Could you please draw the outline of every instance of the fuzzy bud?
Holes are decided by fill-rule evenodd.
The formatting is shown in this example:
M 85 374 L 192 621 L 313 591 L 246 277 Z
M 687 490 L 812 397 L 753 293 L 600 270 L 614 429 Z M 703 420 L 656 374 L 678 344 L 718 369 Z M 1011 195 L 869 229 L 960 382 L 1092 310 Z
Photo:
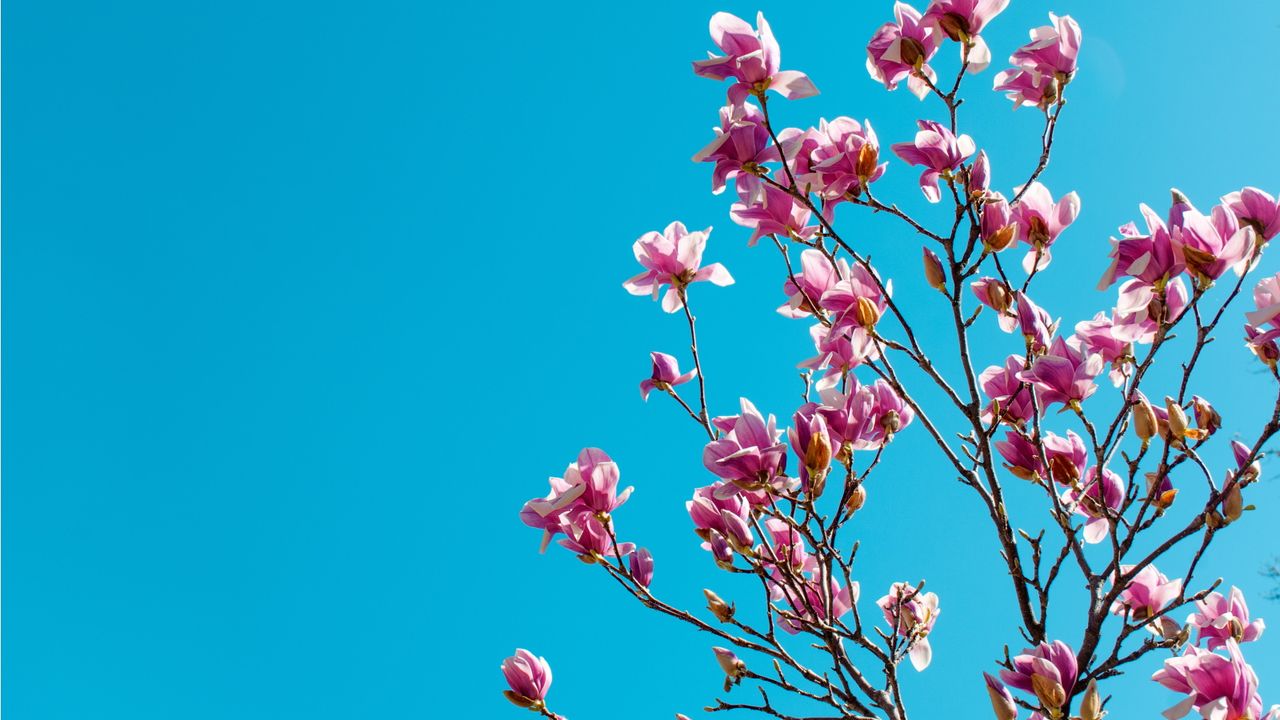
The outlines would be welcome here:
M 1149 402 L 1144 399 L 1140 399 L 1132 406 L 1132 421 L 1135 432 L 1145 445 L 1158 431 L 1158 421 L 1154 409 Z
M 708 610 L 721 622 L 727 622 L 733 618 L 735 611 L 735 606 L 726 603 L 715 593 L 709 589 L 704 589 L 704 594 L 708 602 Z
M 924 272 L 927 283 L 932 287 L 940 291 L 946 292 L 946 279 L 944 270 L 941 262 L 938 256 L 928 248 L 923 248 L 923 260 Z
M 1033 691 L 1044 707 L 1054 716 L 1066 701 L 1065 690 L 1061 684 L 1044 675 L 1032 674 L 1031 679 Z
M 852 516 L 865 505 L 867 494 L 864 485 L 860 484 L 857 487 L 850 491 L 849 496 L 845 504 L 845 509 L 849 516 Z
M 1207 400 L 1198 396 L 1193 396 L 1193 410 L 1196 421 L 1197 428 L 1204 432 L 1206 436 L 1221 428 L 1222 423 L 1222 419 L 1220 415 Z
M 1175 443 L 1186 437 L 1189 429 L 1188 419 L 1185 412 L 1175 399 L 1167 396 L 1165 400 L 1168 414 L 1169 431 L 1172 439 Z
M 856 306 L 856 318 L 860 326 L 869 331 L 873 329 L 880 319 L 880 311 L 871 299 L 864 297 L 859 297 Z
M 1080 705 L 1080 720 L 1101 720 L 1103 715 L 1101 698 L 1097 688 L 1096 679 L 1090 679 Z

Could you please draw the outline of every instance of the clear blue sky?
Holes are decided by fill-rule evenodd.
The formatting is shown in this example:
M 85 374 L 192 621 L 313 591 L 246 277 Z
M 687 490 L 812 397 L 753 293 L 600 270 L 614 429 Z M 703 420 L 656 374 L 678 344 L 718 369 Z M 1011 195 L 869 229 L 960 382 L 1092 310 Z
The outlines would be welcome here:
M 708 639 L 625 603 L 614 585 L 563 551 L 537 555 L 537 533 L 520 525 L 515 512 L 587 444 L 608 449 L 637 493 L 617 517 L 622 533 L 654 550 L 659 594 L 695 607 L 706 584 L 728 596 L 749 591 L 716 572 L 690 532 L 682 501 L 709 477 L 699 462 L 701 438 L 661 397 L 642 405 L 636 389 L 651 349 L 685 355 L 682 324 L 619 286 L 635 269 L 629 243 L 675 219 L 714 230 L 706 257 L 727 264 L 738 284 L 696 292 L 713 410 L 728 413 L 742 394 L 770 413 L 790 414 L 798 388 L 791 367 L 810 353 L 804 325 L 775 316 L 780 278 L 775 255 L 727 219 L 729 198 L 709 195 L 709 169 L 687 159 L 708 140 L 725 87 L 693 76 L 688 63 L 710 48 L 705 22 L 719 8 L 749 16 L 762 6 L 782 43 L 785 68 L 807 70 L 823 94 L 779 107 L 780 122 L 810 125 L 820 116 L 870 117 L 885 144 L 910 138 L 916 117 L 940 117 L 937 105 L 881 91 L 863 70 L 865 39 L 892 14 L 891 1 L 848 3 L 487 3 L 31 2 L 8 2 L 4 16 L 3 385 L 3 711 L 11 719 L 526 717 L 500 697 L 499 662 L 518 644 L 547 656 L 555 666 L 554 706 L 575 720 L 660 718 L 697 711 L 718 692 Z M 1078 189 L 1084 212 L 1055 248 L 1053 280 L 1036 298 L 1070 323 L 1110 306 L 1113 296 L 1093 292 L 1114 227 L 1136 217 L 1140 200 L 1163 208 L 1174 184 L 1203 206 L 1246 183 L 1280 191 L 1275 129 L 1280 8 L 1269 2 L 1167 2 L 1146 13 L 1136 3 L 1018 0 L 986 33 L 998 64 L 1051 9 L 1077 17 L 1086 40 L 1047 183 L 1055 195 Z M 858 524 L 861 583 L 872 599 L 893 581 L 926 577 L 943 602 L 932 667 L 905 687 L 915 717 L 982 717 L 988 711 L 978 672 L 1017 638 L 980 505 L 939 466 L 918 426 L 896 440 Z M 1261 509 L 1222 537 L 1205 567 L 1245 589 L 1256 613 L 1280 619 L 1257 569 L 1279 549 L 1280 485 L 1269 479 L 1251 491 Z M 989 91 L 996 67 L 974 80 L 961 122 L 992 157 L 997 187 L 1005 190 L 1030 167 L 1039 122 Z M 1260 416 L 1250 398 L 1270 390 L 1239 345 L 1236 315 L 1207 357 L 1199 386 L 1235 428 Z M 907 295 L 921 293 L 918 242 L 893 223 L 844 211 L 841 221 Z M 1148 717 L 1177 699 L 1147 680 L 1155 661 L 1113 684 L 1115 717 Z M 1268 702 L 1280 702 L 1280 626 L 1249 650 Z M 910 169 L 894 164 L 880 191 L 929 217 Z M 923 337 L 945 355 L 945 329 L 923 321 Z M 1078 625 L 1068 615 L 1052 628 L 1074 644 Z M 1042 522 L 1038 509 L 1016 506 L 1030 529 Z M 987 342 L 984 363 L 1005 352 Z

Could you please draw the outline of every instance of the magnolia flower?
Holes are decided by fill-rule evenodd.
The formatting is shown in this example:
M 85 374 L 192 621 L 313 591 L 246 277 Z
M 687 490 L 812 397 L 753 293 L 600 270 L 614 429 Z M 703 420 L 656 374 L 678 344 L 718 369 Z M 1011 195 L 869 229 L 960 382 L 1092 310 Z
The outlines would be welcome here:
M 1189 305 L 1189 297 L 1181 278 L 1174 278 L 1159 291 L 1156 286 L 1137 279 L 1129 280 L 1120 287 L 1112 324 L 1111 332 L 1119 340 L 1149 345 L 1153 341 L 1161 325 L 1175 322 Z
M 696 369 L 684 374 L 680 374 L 677 360 L 673 356 L 659 352 L 651 352 L 652 368 L 651 376 L 641 381 L 640 388 L 642 398 L 646 400 L 652 390 L 656 389 L 666 392 L 675 386 L 690 382 L 697 374 Z
M 998 91 L 1009 91 L 1009 96 L 1015 103 L 1015 107 L 1022 105 L 1046 108 L 1059 100 L 1063 89 L 1074 76 L 1081 40 L 1081 33 L 1078 24 L 1068 16 L 1059 17 L 1050 13 L 1051 25 L 1038 27 L 1031 31 L 1031 42 L 1016 51 L 1008 60 L 1016 67 L 1001 72 L 995 77 L 994 88 Z
M 928 82 L 936 82 L 936 74 L 928 63 L 936 53 L 941 40 L 941 33 L 933 22 L 924 22 L 920 13 L 905 2 L 896 2 L 894 9 L 895 21 L 881 26 L 868 43 L 866 67 L 871 77 L 884 84 L 887 89 L 894 90 L 902 79 L 907 79 L 910 91 L 922 100 L 929 92 Z
M 1266 625 L 1262 619 L 1251 621 L 1248 608 L 1241 591 L 1233 586 L 1228 596 L 1224 597 L 1221 593 L 1214 592 L 1196 603 L 1198 611 L 1189 617 L 1188 622 L 1197 628 L 1197 642 L 1207 639 L 1207 647 L 1212 650 L 1225 646 L 1229 641 L 1240 643 L 1253 641 L 1261 637 Z
M 640 586 L 647 588 L 651 583 L 654 571 L 654 562 L 650 551 L 644 548 L 639 548 L 629 556 L 629 569 L 632 576 Z
M 1052 713 L 1062 707 L 1070 696 L 1076 682 L 1078 669 L 1074 650 L 1061 640 L 1025 649 L 1023 653 L 1012 658 L 1013 670 L 1000 670 L 1000 678 L 1010 686 L 1035 695 L 1046 709 Z
M 1114 523 L 1113 518 L 1123 503 L 1125 492 L 1124 482 L 1119 475 L 1107 469 L 1103 469 L 1101 478 L 1098 477 L 1098 469 L 1095 465 L 1087 470 L 1083 479 L 1083 491 L 1073 488 L 1069 489 L 1063 494 L 1062 502 L 1069 507 L 1073 507 L 1076 514 L 1086 517 L 1083 534 L 1086 543 L 1095 544 L 1101 542 L 1110 531 Z
M 860 122 L 848 117 L 838 117 L 830 121 L 821 120 L 818 128 L 812 130 L 806 153 L 787 153 L 791 157 L 803 157 L 804 163 L 795 167 L 798 185 L 813 187 L 828 202 L 824 214 L 830 219 L 834 205 L 851 196 L 857 196 L 883 175 L 888 163 L 879 163 L 879 144 L 877 136 L 869 121 Z
M 753 175 L 764 173 L 763 163 L 779 161 L 778 149 L 770 144 L 771 139 L 760 109 L 749 101 L 739 105 L 724 106 L 720 111 L 720 126 L 713 128 L 715 138 L 691 158 L 693 162 L 714 162 L 712 181 L 713 194 L 719 194 L 724 191 L 727 181 L 743 174 Z
M 1257 691 L 1258 679 L 1250 666 L 1245 662 L 1235 641 L 1227 641 L 1228 658 L 1190 645 L 1180 657 L 1165 660 L 1164 668 L 1153 675 L 1152 679 L 1169 689 L 1188 695 L 1184 700 L 1162 714 L 1170 720 L 1175 720 L 1195 711 L 1208 720 L 1253 720 L 1262 718 L 1263 704 Z
M 716 544 L 715 539 L 719 538 L 739 551 L 753 547 L 754 539 L 749 524 L 751 517 L 752 497 L 750 493 L 727 493 L 722 490 L 727 481 L 720 481 L 712 485 L 699 488 L 694 492 L 692 499 L 686 502 L 686 509 L 695 527 L 695 533 L 704 540 L 703 549 L 712 550 Z
M 1098 283 L 1098 290 L 1106 289 L 1120 277 L 1131 277 L 1147 284 L 1164 284 L 1186 270 L 1181 249 L 1174 245 L 1171 233 L 1158 215 L 1147 204 L 1141 204 L 1140 209 L 1147 226 L 1147 234 L 1142 234 L 1132 222 L 1120 227 L 1121 238 L 1110 238 L 1113 248 L 1111 254 L 1113 261 Z
M 966 178 L 966 193 L 968 197 L 976 199 L 988 199 L 1003 198 L 998 193 L 990 193 L 990 162 L 985 150 L 981 150 L 969 169 Z
M 1005 461 L 1004 467 L 1017 477 L 1024 480 L 1033 481 L 1044 476 L 1045 470 L 1037 446 L 1030 438 L 1015 430 L 1011 430 L 1005 433 L 1005 439 L 994 444 L 997 451 Z
M 1144 620 L 1156 617 L 1181 593 L 1182 580 L 1169 581 L 1167 577 L 1152 565 L 1147 565 L 1130 579 L 1110 609 L 1113 614 L 1125 616 L 1130 620 Z M 1114 576 L 1116 580 L 1132 571 L 1133 565 L 1121 565 L 1118 573 Z
M 911 642 L 909 654 L 913 667 L 918 671 L 924 670 L 931 662 L 932 653 L 928 637 L 940 612 L 938 605 L 938 597 L 934 592 L 922 593 L 905 581 L 892 584 L 888 593 L 877 601 L 887 621 L 897 634 Z
M 1251 226 L 1264 243 L 1280 234 L 1280 203 L 1268 193 L 1254 187 L 1247 187 L 1242 190 L 1230 193 L 1221 198 L 1222 204 L 1232 211 L 1242 224 Z
M 792 426 L 788 431 L 788 439 L 793 451 L 801 461 L 801 486 L 813 497 L 819 497 L 838 442 L 833 440 L 825 419 L 815 403 L 805 403 L 793 416 Z
M 1051 432 L 1044 436 L 1042 444 L 1049 471 L 1054 481 L 1062 485 L 1074 485 L 1083 477 L 1088 461 L 1088 451 L 1081 437 L 1073 431 L 1068 431 L 1066 437 L 1059 436 Z
M 988 66 L 991 58 L 989 49 L 980 34 L 986 24 L 1007 7 L 1009 0 L 932 0 L 925 14 L 925 20 L 936 25 L 941 32 L 954 41 L 964 44 L 963 57 L 968 61 L 968 72 L 980 72 Z
M 620 474 L 617 466 L 605 452 L 597 448 L 586 448 L 580 452 L 576 462 L 569 465 L 562 478 L 550 477 L 551 492 L 547 497 L 530 499 L 519 514 L 526 525 L 545 530 L 540 551 L 544 551 L 556 534 L 562 532 L 570 534 L 571 527 L 578 535 L 604 530 L 593 525 L 582 526 L 584 521 L 574 515 L 584 511 L 590 516 L 610 513 L 626 502 L 634 488 L 628 487 L 620 493 L 617 492 Z
M 1249 225 L 1241 225 L 1235 214 L 1221 205 L 1215 206 L 1208 217 L 1188 205 L 1182 212 L 1178 223 L 1172 228 L 1174 244 L 1181 248 L 1188 273 L 1204 286 L 1219 278 L 1228 268 L 1233 268 L 1241 275 L 1255 253 L 1255 230 Z
M 552 671 L 546 660 L 524 649 L 516 649 L 515 655 L 504 660 L 501 669 L 510 689 L 503 691 L 503 695 L 511 702 L 520 707 L 538 710 L 543 708 L 546 696 L 552 681 Z
M 1074 335 L 1088 352 L 1099 355 L 1110 368 L 1109 376 L 1114 386 L 1119 388 L 1123 385 L 1134 359 L 1132 342 L 1116 337 L 1115 324 L 1112 318 L 1099 311 L 1091 320 L 1076 323 Z
M 708 443 L 703 452 L 703 463 L 712 473 L 731 482 L 721 488 L 727 495 L 742 490 L 753 491 L 771 487 L 783 477 L 787 459 L 786 444 L 779 442 L 780 434 L 773 414 L 766 420 L 749 400 L 742 398 L 740 415 L 713 418 L 714 425 L 726 434 L 722 438 Z
M 914 412 L 883 378 L 869 385 L 860 385 L 851 377 L 851 385 L 845 393 L 832 389 L 823 395 L 823 404 L 816 409 L 823 415 L 830 432 L 837 458 L 847 452 L 881 447 L 892 439 L 893 435 L 910 424 L 914 418 Z
M 1051 260 L 1050 247 L 1064 229 L 1073 223 L 1080 211 L 1080 200 L 1075 192 L 1068 193 L 1055 203 L 1047 188 L 1038 182 L 1032 182 L 1025 190 L 1020 198 L 1012 207 L 1012 218 L 1015 224 L 1017 240 L 1027 244 L 1031 247 L 1023 262 L 1023 268 L 1028 273 L 1046 268 Z
M 993 252 L 1000 252 L 1011 246 L 1016 239 L 1017 225 L 1011 209 L 1004 197 L 998 193 L 990 193 L 982 206 L 979 231 L 984 247 Z
M 922 191 L 929 202 L 936 203 L 941 199 L 939 181 L 947 177 L 977 150 L 970 135 L 964 134 L 957 137 L 948 128 L 934 121 L 920 120 L 918 124 L 920 128 L 913 142 L 896 143 L 892 147 L 893 152 L 910 164 L 925 166 L 925 170 L 919 179 Z
M 992 401 L 984 408 L 982 419 L 983 423 L 990 423 L 993 416 L 998 410 L 1001 420 L 1019 426 L 1031 419 L 1034 413 L 1032 391 L 1017 377 L 1025 368 L 1025 359 L 1018 355 L 1008 355 L 1003 366 L 990 366 L 979 375 L 979 382 L 984 394 Z
M 1034 354 L 1039 355 L 1047 351 L 1058 328 L 1058 321 L 1051 319 L 1047 312 L 1038 306 L 1028 297 L 1020 291 L 1015 291 L 1014 295 L 1018 325 L 1030 351 Z
M 1041 407 L 1046 408 L 1053 403 L 1060 403 L 1066 406 L 1075 407 L 1098 389 L 1094 379 L 1103 371 L 1103 360 L 1101 356 L 1083 350 L 1078 339 L 1065 340 L 1057 336 L 1046 353 L 1036 358 L 1029 367 L 1017 375 L 1020 380 L 1033 384 Z
M 812 214 L 806 205 L 799 202 L 787 191 L 749 175 L 738 176 L 736 185 L 741 201 L 732 205 L 730 212 L 731 219 L 736 223 L 755 230 L 748 241 L 748 246 L 755 246 L 760 238 L 769 235 L 779 235 L 785 238 L 808 239 L 817 232 L 818 226 L 808 224 Z
M 1018 318 L 1011 310 L 1014 297 L 1013 291 L 1002 280 L 991 277 L 983 277 L 970 283 L 971 290 L 980 303 L 996 311 L 998 323 L 1001 329 L 1006 332 L 1011 332 L 1018 327 Z
M 1004 684 L 988 673 L 983 672 L 985 682 L 996 720 L 1016 720 L 1018 713 L 1018 708 L 1012 695 Z
M 800 99 L 818 94 L 818 90 L 804 73 L 796 71 L 780 71 L 780 49 L 762 12 L 757 15 L 757 30 L 741 18 L 725 12 L 718 12 L 710 19 L 710 33 L 714 43 L 726 54 L 720 57 L 708 52 L 708 60 L 693 61 L 694 74 L 717 80 L 732 78 L 737 81 L 729 89 L 728 96 L 731 103 L 740 104 L 750 95 L 763 96 L 767 90 L 773 90 L 788 99 Z
M 847 588 L 843 587 L 833 578 L 827 578 L 828 589 L 824 592 L 821 580 L 826 574 L 820 570 L 816 573 L 817 579 L 804 579 L 803 584 L 804 597 L 799 597 L 794 590 L 776 583 L 772 587 L 778 595 L 774 600 L 786 600 L 792 612 L 800 621 L 784 615 L 779 620 L 779 626 L 785 631 L 793 635 L 805 630 L 805 623 L 821 627 L 829 625 L 852 609 L 859 596 L 859 584 L 855 581 Z M 826 595 L 829 591 L 832 600 L 829 615 L 826 606 Z
M 815 324 L 809 329 L 818 355 L 799 363 L 798 367 L 824 371 L 815 384 L 815 389 L 822 395 L 834 391 L 843 379 L 856 367 L 879 358 L 880 354 L 878 345 L 865 328 L 847 324 L 832 329 L 819 324 Z
M 661 287 L 669 286 L 662 300 L 662 308 L 669 313 L 674 313 L 685 306 L 684 291 L 693 282 L 708 281 L 719 286 L 729 286 L 735 281 L 720 262 L 701 267 L 703 252 L 711 229 L 690 233 L 683 224 L 677 221 L 667 226 L 662 233 L 648 232 L 635 242 L 633 249 L 636 258 L 646 270 L 626 281 L 622 286 L 633 295 L 652 295 L 656 300 Z
M 821 252 L 815 249 L 806 249 L 800 255 L 800 272 L 792 275 L 784 283 L 783 290 L 787 297 L 787 303 L 778 308 L 779 313 L 792 318 L 798 318 L 813 314 L 820 299 L 840 281 L 848 279 L 850 275 L 849 265 L 844 258 L 838 258 L 834 264 Z
M 818 301 L 821 307 L 836 314 L 834 326 L 838 328 L 854 326 L 870 330 L 887 308 L 888 300 L 892 293 L 892 281 L 882 281 L 874 271 L 861 264 L 858 264 L 849 269 L 847 278 L 841 280 L 824 293 Z
M 1246 314 L 1249 325 L 1260 327 L 1270 325 L 1274 328 L 1280 328 L 1280 273 L 1260 280 L 1254 287 L 1253 294 L 1256 309 Z

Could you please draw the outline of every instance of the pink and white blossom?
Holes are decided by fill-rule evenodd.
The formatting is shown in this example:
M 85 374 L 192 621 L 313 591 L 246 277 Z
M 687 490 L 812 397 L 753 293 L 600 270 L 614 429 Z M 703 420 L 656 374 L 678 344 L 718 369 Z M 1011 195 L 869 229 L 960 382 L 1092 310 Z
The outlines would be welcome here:
M 718 286 L 733 285 L 734 279 L 720 262 L 702 266 L 702 257 L 711 228 L 690 233 L 683 224 L 677 221 L 667 226 L 662 233 L 648 232 L 635 242 L 633 249 L 636 258 L 646 270 L 628 280 L 622 286 L 633 295 L 651 295 L 656 300 L 662 287 L 668 287 L 661 304 L 667 313 L 677 312 L 685 306 L 684 293 L 691 283 L 706 281 Z

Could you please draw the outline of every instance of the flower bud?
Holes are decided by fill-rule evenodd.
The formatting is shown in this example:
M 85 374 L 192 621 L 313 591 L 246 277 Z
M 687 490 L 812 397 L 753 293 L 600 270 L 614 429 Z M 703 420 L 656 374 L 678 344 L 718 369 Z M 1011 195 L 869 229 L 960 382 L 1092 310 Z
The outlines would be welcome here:
M 704 589 L 704 594 L 708 602 L 708 610 L 721 622 L 728 622 L 733 618 L 735 611 L 735 606 L 726 603 L 715 593 L 709 589 Z
M 809 486 L 808 491 L 812 499 L 817 499 L 821 495 L 832 458 L 832 449 L 829 438 L 825 432 L 814 432 L 810 437 L 807 447 L 804 460 L 809 477 Z
M 1060 683 L 1045 675 L 1033 674 L 1031 680 L 1033 691 L 1042 704 L 1052 715 L 1056 715 L 1056 711 L 1066 702 L 1065 690 Z
M 720 533 L 710 533 L 709 544 L 713 557 L 718 565 L 723 568 L 731 568 L 733 565 L 733 551 L 728 542 Z
M 1169 429 L 1172 440 L 1177 443 L 1186 437 L 1189 428 L 1188 419 L 1183 409 L 1176 400 L 1170 397 L 1166 397 L 1165 401 L 1168 414 Z
M 845 509 L 848 515 L 852 516 L 865 505 L 867 494 L 864 485 L 860 484 L 849 492 L 849 496 L 845 504 Z
M 1080 705 L 1080 720 L 1101 720 L 1103 715 L 1101 698 L 1097 688 L 1096 679 L 1091 678 L 1088 684 Z
M 872 300 L 866 297 L 859 297 L 856 306 L 856 318 L 860 326 L 868 330 L 873 329 L 880 319 L 880 312 Z
M 1193 410 L 1198 429 L 1202 430 L 1206 436 L 1213 433 L 1221 427 L 1222 423 L 1222 419 L 1220 415 L 1211 405 L 1206 399 L 1193 395 Z
M 747 671 L 746 664 L 735 655 L 731 650 L 721 647 L 712 647 L 721 668 L 727 674 L 724 687 L 725 691 L 729 691 L 733 685 L 738 684 Z
M 946 292 L 946 277 L 940 260 L 938 256 L 928 248 L 923 248 L 923 258 L 924 272 L 927 283 L 932 287 L 940 291 Z
M 1158 422 L 1153 408 L 1147 400 L 1139 399 L 1132 407 L 1132 419 L 1135 432 L 1144 444 L 1157 434 L 1158 428 Z
M 1011 694 L 1006 687 L 990 674 L 984 672 L 988 693 L 996 720 L 1016 720 L 1018 713 L 1018 709 Z
M 1239 482 L 1232 482 L 1230 488 L 1226 493 L 1222 501 L 1222 513 L 1227 523 L 1233 522 L 1240 518 L 1243 512 L 1243 501 Z

